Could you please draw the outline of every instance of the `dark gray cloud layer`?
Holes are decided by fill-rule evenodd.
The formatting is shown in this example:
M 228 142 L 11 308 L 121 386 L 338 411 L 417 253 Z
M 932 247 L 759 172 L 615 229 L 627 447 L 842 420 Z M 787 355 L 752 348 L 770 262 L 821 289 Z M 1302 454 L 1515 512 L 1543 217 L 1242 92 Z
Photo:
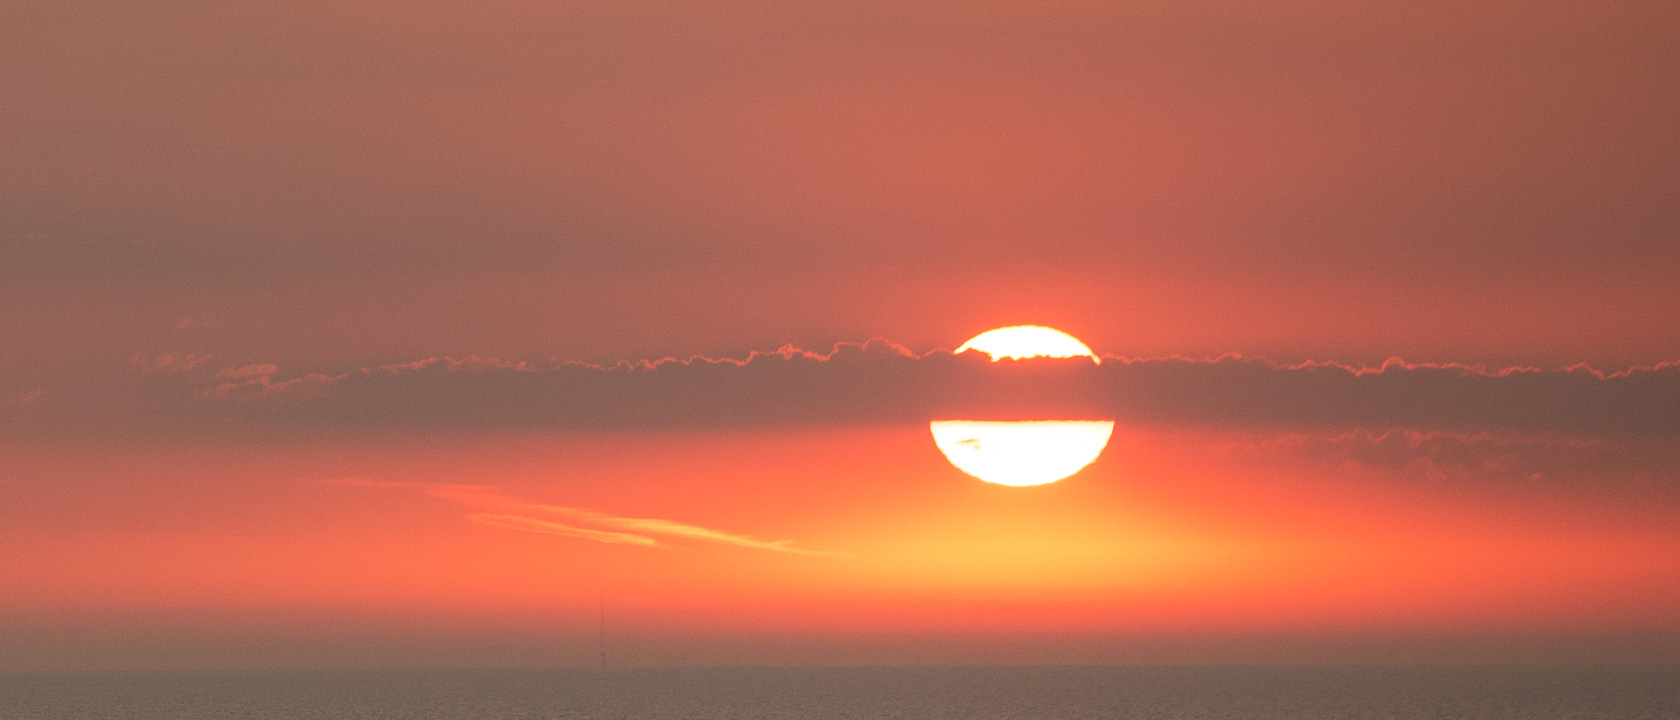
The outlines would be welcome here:
M 1042 419 L 1113 418 L 1124 421 L 1277 428 L 1388 427 L 1459 431 L 1500 430 L 1598 435 L 1669 435 L 1680 431 L 1680 363 L 1608 373 L 1585 367 L 1552 370 L 1409 364 L 1395 360 L 1376 368 L 1329 364 L 1283 365 L 1235 356 L 1207 359 L 1046 359 L 992 362 L 979 353 L 915 352 L 878 340 L 843 344 L 824 354 L 788 348 L 739 360 L 671 359 L 608 366 L 439 358 L 339 373 L 289 374 L 270 364 L 220 369 L 200 356 L 139 358 L 120 388 L 80 395 L 52 390 L 10 410 L 13 415 L 104 417 L 120 423 L 210 422 L 223 425 L 484 428 L 704 428 L 918 422 L 933 419 Z

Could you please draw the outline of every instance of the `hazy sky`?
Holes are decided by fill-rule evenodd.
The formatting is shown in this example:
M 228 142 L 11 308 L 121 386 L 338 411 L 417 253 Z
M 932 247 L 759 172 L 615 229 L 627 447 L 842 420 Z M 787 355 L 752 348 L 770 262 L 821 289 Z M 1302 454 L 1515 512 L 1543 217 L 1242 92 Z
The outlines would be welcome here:
M 0 667 L 588 663 L 590 612 L 604 582 L 643 635 L 620 637 L 633 662 L 976 662 L 992 656 L 1030 662 L 1653 658 L 1680 629 L 1680 345 L 1680 7 L 1671 2 L 984 2 L 57 2 L 0 2 L 0 547 Z M 1117 418 L 1116 443 L 1089 471 L 1030 496 L 979 486 L 938 457 L 924 422 L 968 413 Z M 1014 374 L 949 350 L 984 329 L 1023 322 L 1061 327 L 1111 359 L 1099 366 L 1052 362 Z

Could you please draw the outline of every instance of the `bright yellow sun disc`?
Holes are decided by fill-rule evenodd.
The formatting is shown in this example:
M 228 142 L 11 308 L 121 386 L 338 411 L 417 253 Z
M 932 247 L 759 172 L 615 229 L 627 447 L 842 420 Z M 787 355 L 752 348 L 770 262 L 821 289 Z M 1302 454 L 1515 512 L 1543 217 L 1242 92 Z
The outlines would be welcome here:
M 1115 425 L 1113 421 L 958 421 L 932 421 L 931 430 L 937 446 L 949 461 L 960 470 L 986 482 L 1017 487 L 1047 484 L 1068 477 L 1096 460 L 1108 443 Z
M 967 341 L 955 351 L 959 353 L 972 349 L 987 353 L 995 361 L 1004 358 L 1018 359 L 1036 357 L 1048 357 L 1059 358 L 1084 356 L 1100 362 L 1090 348 L 1076 338 L 1063 332 L 1049 327 L 1026 325 L 1000 328 L 985 332 Z

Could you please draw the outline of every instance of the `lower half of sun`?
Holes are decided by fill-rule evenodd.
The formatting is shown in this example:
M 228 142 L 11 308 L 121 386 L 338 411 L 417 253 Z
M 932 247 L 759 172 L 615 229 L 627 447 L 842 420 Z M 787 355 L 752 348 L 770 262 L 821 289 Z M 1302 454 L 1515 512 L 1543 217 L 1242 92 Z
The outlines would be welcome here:
M 1114 421 L 932 421 L 931 428 L 936 445 L 950 462 L 960 470 L 986 482 L 1017 487 L 1047 484 L 1071 476 L 1097 459 L 1106 446 L 1114 428 Z
M 964 472 L 986 482 L 1017 487 L 1047 484 L 1069 477 L 1096 460 L 1108 443 L 1115 424 L 1112 420 L 993 421 L 964 420 L 936 420 L 929 424 L 937 447 L 952 464 Z M 1038 326 L 1017 326 L 987 331 L 965 343 L 956 351 L 978 350 L 990 354 L 994 361 L 1003 357 L 1013 358 L 1086 356 L 1098 363 L 1098 358 L 1080 341 L 1055 329 Z

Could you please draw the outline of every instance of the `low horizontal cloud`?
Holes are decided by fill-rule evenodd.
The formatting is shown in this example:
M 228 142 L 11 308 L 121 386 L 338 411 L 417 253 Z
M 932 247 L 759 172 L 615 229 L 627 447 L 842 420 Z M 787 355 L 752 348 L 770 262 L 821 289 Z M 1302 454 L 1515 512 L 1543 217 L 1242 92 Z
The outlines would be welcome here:
M 173 372 L 189 372 L 211 359 L 212 355 L 204 354 L 180 353 L 167 353 L 154 356 L 143 354 L 136 354 L 130 359 L 133 366 L 143 371 L 154 372 L 168 371 Z
M 1383 430 L 1358 429 L 1339 433 L 1289 432 L 1264 434 L 1213 443 L 1209 449 L 1213 456 L 1235 460 L 1249 466 L 1270 464 L 1288 466 L 1310 465 L 1319 470 L 1360 477 L 1393 478 L 1424 482 L 1488 482 L 1515 483 L 1660 481 L 1673 477 L 1680 466 L 1680 449 L 1669 437 L 1623 438 L 1490 432 L 1465 433 L 1395 429 Z
M 576 363 L 537 364 L 477 358 L 436 358 L 339 374 L 260 375 L 226 378 L 205 393 L 227 413 L 297 422 L 391 423 L 444 426 L 681 427 L 918 422 L 936 418 L 1001 419 L 1114 418 L 1126 421 L 1313 427 L 1395 427 L 1455 430 L 1502 429 L 1596 433 L 1673 433 L 1680 430 L 1680 366 L 1669 364 L 1610 373 L 1583 366 L 1552 370 L 1390 362 L 1375 367 L 1325 363 L 1283 365 L 1234 355 L 1215 358 L 1110 358 L 1099 366 L 1080 358 L 992 362 L 981 353 L 917 352 L 880 340 L 842 344 L 823 354 L 788 347 L 739 359 L 675 358 L 605 366 Z
M 399 488 L 422 492 L 433 497 L 456 502 L 467 510 L 466 520 L 504 529 L 582 539 L 596 542 L 660 548 L 673 540 L 718 544 L 760 550 L 809 555 L 829 555 L 834 554 L 797 547 L 791 540 L 766 540 L 674 520 L 620 516 L 589 508 L 549 504 L 507 495 L 497 488 L 478 485 L 379 481 L 355 478 L 329 480 L 333 484 L 351 486 Z
M 992 362 L 982 353 L 915 352 L 882 339 L 815 352 L 789 347 L 736 359 L 670 358 L 604 365 L 569 362 L 529 362 L 479 358 L 439 358 L 339 372 L 290 372 L 272 365 L 253 364 L 216 371 L 206 365 L 193 373 L 138 373 L 108 399 L 110 414 L 154 423 L 172 420 L 232 426 L 380 426 L 462 428 L 687 428 L 923 422 L 932 419 L 1091 419 L 1284 429 L 1391 428 L 1461 432 L 1492 430 L 1600 435 L 1670 435 L 1680 432 L 1680 365 L 1672 363 L 1609 372 L 1585 366 L 1552 369 L 1409 363 L 1396 359 L 1371 367 L 1322 362 L 1282 364 L 1234 355 L 1211 358 L 1107 358 L 1099 366 L 1081 358 Z
M 224 368 L 216 374 L 217 379 L 234 380 L 245 378 L 269 377 L 278 372 L 278 366 L 271 364 L 253 364 L 240 367 L 234 367 Z

